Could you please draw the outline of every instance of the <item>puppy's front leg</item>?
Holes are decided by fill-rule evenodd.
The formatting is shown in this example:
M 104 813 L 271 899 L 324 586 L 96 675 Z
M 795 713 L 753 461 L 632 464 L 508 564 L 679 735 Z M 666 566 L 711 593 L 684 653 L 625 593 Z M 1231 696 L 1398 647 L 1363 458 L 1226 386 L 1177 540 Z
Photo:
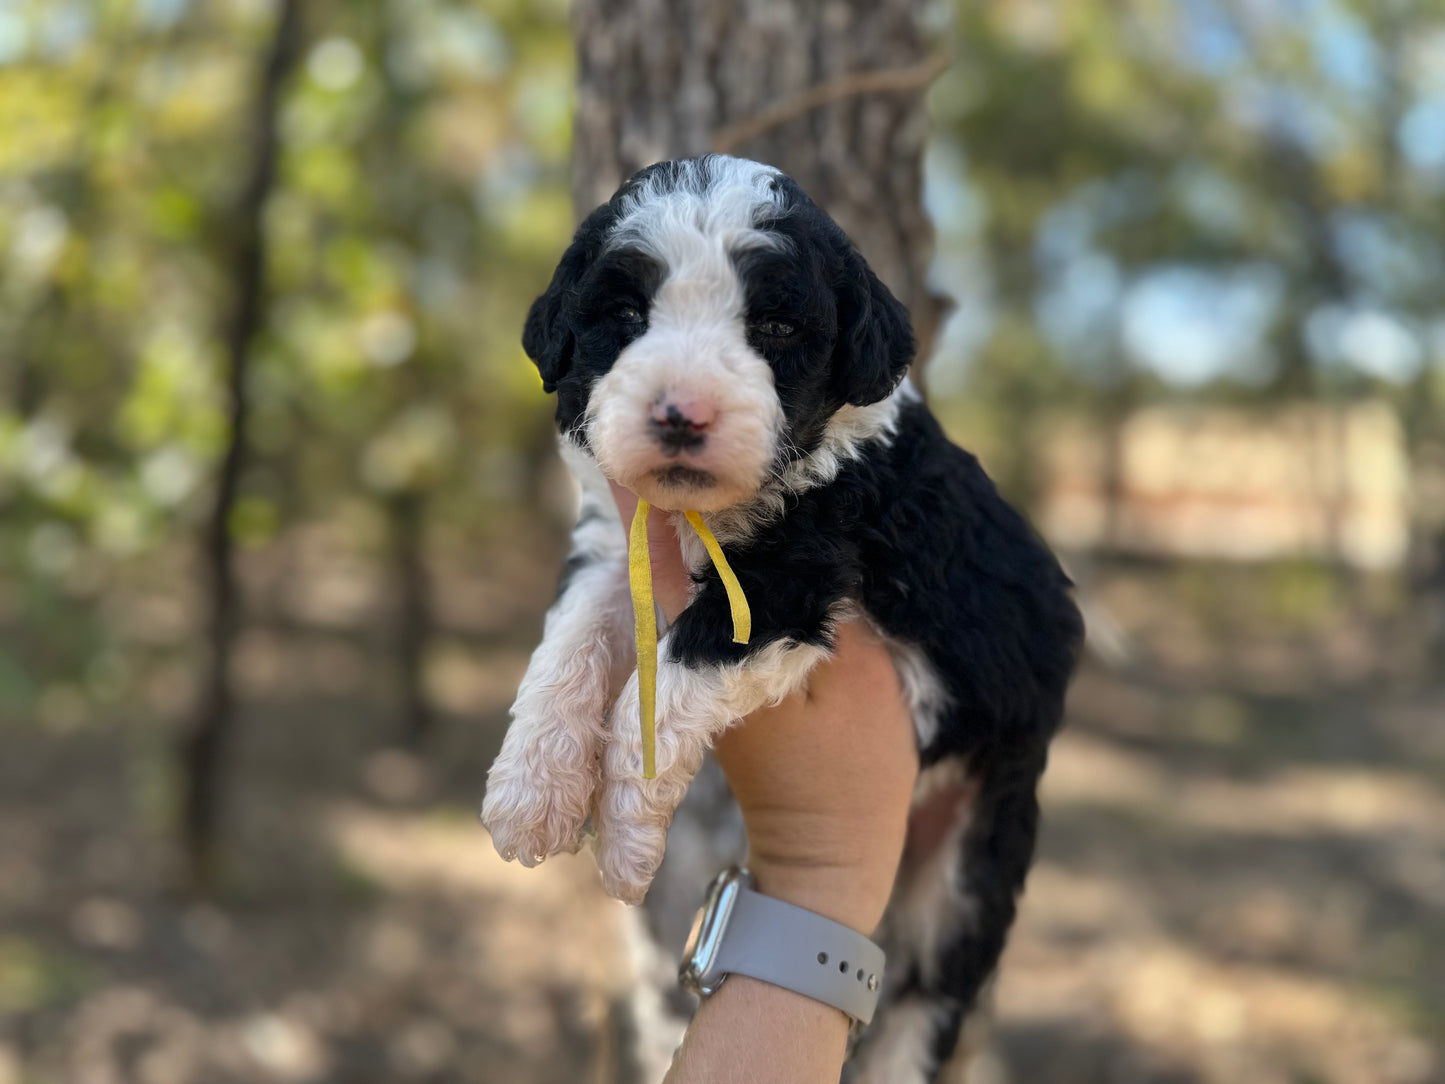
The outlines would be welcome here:
M 778 639 L 735 663 L 684 663 L 671 658 L 670 643 L 676 631 L 660 643 L 656 706 L 656 779 L 643 779 L 637 674 L 633 673 L 614 708 L 601 793 L 595 812 L 597 861 L 607 893 L 628 903 L 640 903 L 660 864 L 665 850 L 667 827 L 707 749 L 727 726 L 766 705 L 775 704 L 805 685 L 809 672 L 827 653 L 827 649 Z M 690 617 L 685 611 L 678 626 Z
M 597 779 L 597 763 L 605 738 L 604 720 L 618 670 L 625 674 L 635 662 L 630 632 L 631 614 L 623 536 L 610 500 L 585 499 L 565 584 L 547 617 L 543 639 L 534 653 L 511 711 L 513 720 L 490 772 L 481 816 L 500 855 L 531 867 L 551 854 L 578 850 L 581 827 L 589 812 Z

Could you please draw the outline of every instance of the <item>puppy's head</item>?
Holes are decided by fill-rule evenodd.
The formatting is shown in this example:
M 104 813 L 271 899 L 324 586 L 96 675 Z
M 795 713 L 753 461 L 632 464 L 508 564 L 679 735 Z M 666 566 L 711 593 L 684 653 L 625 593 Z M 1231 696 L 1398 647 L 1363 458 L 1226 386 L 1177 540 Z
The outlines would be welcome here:
M 522 341 L 548 389 L 558 394 L 557 421 L 564 433 L 595 457 L 604 474 L 661 508 L 717 510 L 745 502 L 789 462 L 816 449 L 836 411 L 883 400 L 902 379 L 915 347 L 907 313 L 868 267 L 841 230 L 783 174 L 754 162 L 717 155 L 658 164 L 636 175 L 582 224 L 545 293 L 532 305 Z

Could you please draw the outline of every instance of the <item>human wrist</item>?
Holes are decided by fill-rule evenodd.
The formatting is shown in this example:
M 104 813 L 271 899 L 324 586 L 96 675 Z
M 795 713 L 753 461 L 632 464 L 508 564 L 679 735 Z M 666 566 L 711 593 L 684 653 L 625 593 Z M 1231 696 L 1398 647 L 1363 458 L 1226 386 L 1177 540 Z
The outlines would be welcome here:
M 816 913 L 848 927 L 865 936 L 871 936 L 881 920 L 887 902 L 892 877 L 882 878 L 851 864 L 837 864 L 770 857 L 754 849 L 750 854 L 748 865 L 759 893 Z
M 666 1079 L 667 1084 L 733 1084 L 740 1079 L 756 1084 L 808 1084 L 837 1080 L 846 1050 L 849 1018 L 840 1010 L 793 991 L 743 975 L 730 975 L 726 983 L 700 1004 Z

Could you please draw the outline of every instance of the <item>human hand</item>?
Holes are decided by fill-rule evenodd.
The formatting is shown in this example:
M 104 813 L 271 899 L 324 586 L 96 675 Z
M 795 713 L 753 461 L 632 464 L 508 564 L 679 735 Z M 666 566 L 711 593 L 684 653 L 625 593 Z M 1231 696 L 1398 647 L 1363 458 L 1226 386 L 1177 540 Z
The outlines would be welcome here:
M 834 654 L 814 669 L 807 687 L 775 706 L 757 711 L 722 734 L 714 750 L 742 811 L 750 843 L 749 866 L 762 892 L 834 919 L 862 933 L 871 934 L 883 915 L 900 860 L 918 764 L 913 730 L 887 650 L 863 622 L 850 622 L 838 629 Z M 838 1079 L 846 1049 L 848 1019 L 837 1010 L 792 991 L 735 974 L 697 1011 L 667 1076 L 667 1084 L 728 1084 L 737 1080 L 817 1084 Z M 671 622 L 689 603 L 690 582 L 676 535 L 666 515 L 653 515 L 648 522 L 654 596 Z M 624 525 L 631 525 L 638 498 L 616 484 L 611 487 Z
M 715 753 L 742 811 L 750 843 L 749 866 L 762 892 L 824 915 L 869 935 L 883 915 L 902 852 L 907 816 L 918 766 L 914 733 L 887 650 L 864 622 L 849 622 L 839 628 L 833 656 L 814 669 L 806 689 L 730 728 L 716 743 Z M 652 515 L 648 523 L 655 597 L 671 622 L 688 604 L 690 580 L 667 515 Z M 615 483 L 612 488 L 624 525 L 630 525 L 638 498 Z

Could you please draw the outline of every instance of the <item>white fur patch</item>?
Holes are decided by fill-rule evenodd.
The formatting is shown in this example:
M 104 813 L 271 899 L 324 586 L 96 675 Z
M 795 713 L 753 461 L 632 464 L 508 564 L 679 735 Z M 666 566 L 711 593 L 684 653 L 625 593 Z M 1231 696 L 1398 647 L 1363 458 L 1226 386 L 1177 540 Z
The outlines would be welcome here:
M 883 1003 L 859 1050 L 853 1073 L 844 1076 L 850 1083 L 887 1084 L 934 1079 L 960 1081 L 970 1057 L 969 1049 L 979 1043 L 978 1027 L 970 1029 L 968 1020 L 956 1054 L 932 1077 L 934 1029 L 946 1022 L 947 999 L 912 993 L 894 1001 L 888 981 L 916 966 L 924 988 L 938 988 L 941 946 L 962 934 L 975 919 L 974 902 L 962 894 L 961 843 L 971 821 L 971 786 L 965 763 L 951 758 L 921 771 L 913 796 L 913 814 L 926 817 L 947 816 L 946 828 L 920 854 L 910 837 L 880 932 L 889 955 Z
M 861 406 L 846 404 L 830 418 L 819 446 L 807 456 L 788 464 L 782 474 L 781 487 L 785 492 L 797 493 L 831 482 L 845 463 L 858 458 L 864 445 L 872 440 L 888 445 L 896 432 L 899 410 L 904 403 L 917 400 L 918 392 L 906 378 L 890 395 L 877 402 Z
M 588 440 L 606 474 L 660 508 L 710 510 L 734 504 L 758 490 L 774 458 L 782 413 L 769 364 L 748 345 L 740 290 L 729 267 L 732 286 L 669 277 L 660 288 L 652 306 L 649 329 L 621 352 L 612 367 L 592 388 L 587 411 Z M 678 399 L 700 403 L 715 416 L 699 449 L 669 453 L 657 440 L 649 423 L 654 405 Z M 678 477 L 679 467 L 695 474 Z
M 637 679 L 629 679 L 613 711 L 611 739 L 605 752 L 605 783 L 594 813 L 598 832 L 597 859 L 607 892 L 630 903 L 641 901 L 665 851 L 666 829 L 706 751 L 728 726 L 762 707 L 776 704 L 805 685 L 809 673 L 828 654 L 824 648 L 775 641 L 737 665 L 692 667 L 668 661 L 666 638 L 660 643 L 656 703 L 656 779 L 643 779 Z
M 920 648 L 889 637 L 883 637 L 898 676 L 903 693 L 910 710 L 920 750 L 928 749 L 937 735 L 940 717 L 949 704 L 950 698 L 935 668 Z
M 481 816 L 499 853 L 531 867 L 553 853 L 577 851 L 580 829 L 589 811 L 597 778 L 597 764 L 605 739 L 604 718 L 619 672 L 636 666 L 631 634 L 625 539 L 606 481 L 586 456 L 563 441 L 563 454 L 581 484 L 581 512 L 573 539 L 573 553 L 586 558 L 547 615 L 542 641 L 534 652 L 511 710 L 512 722 L 490 772 Z
M 660 508 L 721 509 L 744 499 L 759 489 L 774 458 L 783 416 L 769 363 L 748 344 L 744 290 L 733 261 L 741 250 L 787 244 L 782 236 L 754 228 L 761 214 L 778 201 L 771 184 L 777 172 L 757 163 L 720 155 L 681 163 L 682 175 L 674 186 L 656 174 L 627 194 L 607 246 L 625 244 L 641 249 L 662 263 L 665 276 L 650 304 L 647 330 L 620 352 L 611 369 L 594 385 L 588 400 L 588 441 L 605 473 Z M 695 450 L 667 452 L 657 441 L 649 424 L 653 406 L 675 400 L 703 408 L 710 419 L 704 440 Z
M 559 441 L 560 455 L 579 487 L 578 516 L 572 535 L 571 556 L 583 556 L 596 561 L 626 558 L 627 529 L 622 523 L 608 483 L 598 466 L 585 452 L 570 440 L 564 438 Z
M 846 463 L 859 459 L 870 441 L 887 447 L 896 433 L 899 413 L 903 405 L 918 398 L 917 391 L 906 378 L 888 397 L 862 407 L 846 405 L 830 418 L 818 448 L 773 475 L 746 501 L 710 514 L 706 522 L 723 545 L 745 542 L 760 528 L 784 515 L 790 497 L 833 481 Z M 685 562 L 696 572 L 706 559 L 705 551 L 678 518 Z
M 903 947 L 917 963 L 925 986 L 936 984 L 943 941 L 957 937 L 960 930 L 976 922 L 975 901 L 962 894 L 962 840 L 972 818 L 968 806 L 970 785 L 963 762 L 952 757 L 922 771 L 914 790 L 913 807 L 917 809 L 951 791 L 958 794 L 959 805 L 947 830 L 930 851 L 901 867 L 887 910 L 887 927 L 889 942 Z
M 677 960 L 670 950 L 666 950 L 653 938 L 643 909 L 621 908 L 617 912 L 620 931 L 633 972 L 628 1004 L 633 1032 L 631 1052 L 636 1062 L 638 1084 L 657 1084 L 663 1080 L 682 1041 L 688 1020 L 673 1013 L 665 1001 L 663 991 L 672 988 L 677 983 Z
M 783 237 L 754 228 L 762 212 L 779 206 L 781 199 L 773 184 L 781 175 L 777 170 L 757 162 L 724 155 L 713 155 L 676 162 L 677 173 L 658 170 L 623 196 L 618 219 L 606 242 L 608 249 L 624 245 L 642 249 L 674 269 L 692 262 L 710 262 L 719 248 L 736 251 L 751 247 L 774 247 L 786 243 Z
M 925 1084 L 932 1066 L 931 1048 L 935 1032 L 943 1018 L 943 1010 L 936 1003 L 919 999 L 909 999 L 891 1005 L 882 1011 L 869 1032 L 866 1044 L 860 1049 L 847 1074 L 850 1084 Z

